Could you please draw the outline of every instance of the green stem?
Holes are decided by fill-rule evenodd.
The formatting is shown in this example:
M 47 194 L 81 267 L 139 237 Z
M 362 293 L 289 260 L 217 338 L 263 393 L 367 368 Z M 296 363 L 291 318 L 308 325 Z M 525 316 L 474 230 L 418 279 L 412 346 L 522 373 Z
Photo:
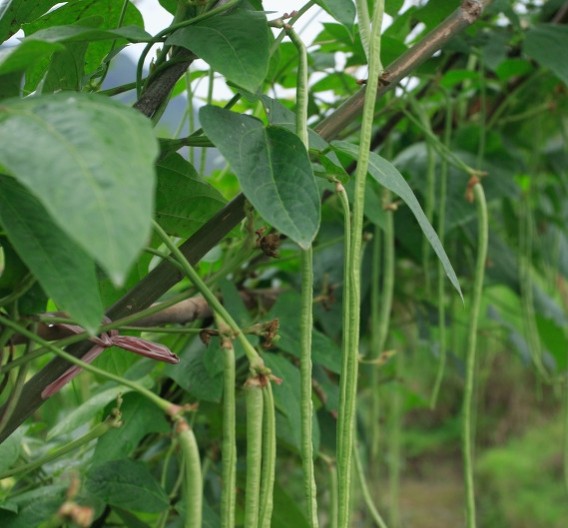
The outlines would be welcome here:
M 193 431 L 184 418 L 177 419 L 176 430 L 183 459 L 184 477 L 185 509 L 184 528 L 193 528 L 202 526 L 202 508 L 203 486 L 201 466 L 198 446 Z
M 99 438 L 112 428 L 116 428 L 121 426 L 121 416 L 119 411 L 111 414 L 102 422 L 97 425 L 83 436 L 63 446 L 52 451 L 48 454 L 28 464 L 11 469 L 0 474 L 0 480 L 17 475 L 28 473 L 64 455 L 89 443 L 93 440 Z
M 261 506 L 259 524 L 259 528 L 270 528 L 272 523 L 273 499 L 276 457 L 276 432 L 275 409 L 271 383 L 269 382 L 263 389 L 263 407 L 264 411 L 263 422 L 263 426 L 264 432 L 263 437 L 262 472 L 261 479 L 260 502 Z
M 477 333 L 487 253 L 488 239 L 488 212 L 483 188 L 479 182 L 472 186 L 477 206 L 478 218 L 478 249 L 475 272 L 469 330 L 463 408 L 463 448 L 466 503 L 466 519 L 468 528 L 476 528 L 476 518 L 473 457 L 473 441 L 472 426 L 475 403 L 474 393 L 477 339 Z
M 346 528 L 350 527 L 351 507 L 351 488 L 352 456 L 354 443 L 355 407 L 357 388 L 360 311 L 360 275 L 361 271 L 363 215 L 365 188 L 372 134 L 374 110 L 379 79 L 381 30 L 384 5 L 383 0 L 377 0 L 374 11 L 370 44 L 370 59 L 368 81 L 365 95 L 360 142 L 359 158 L 355 180 L 351 243 L 348 249 L 349 256 L 345 272 L 344 289 L 349 291 L 348 304 L 344 303 L 344 332 L 343 342 L 344 370 L 342 370 L 338 424 L 338 483 L 339 489 L 338 528 Z
M 246 492 L 245 501 L 244 524 L 245 528 L 259 528 L 260 496 L 262 457 L 263 421 L 263 393 L 261 387 L 256 384 L 251 384 L 245 387 L 246 398 L 247 418 Z M 256 381 L 253 377 L 250 381 Z
M 241 344 L 250 363 L 251 370 L 261 372 L 265 372 L 266 368 L 262 359 L 258 353 L 250 343 L 239 326 L 202 279 L 189 262 L 157 222 L 153 221 L 154 228 L 166 246 L 178 261 L 183 268 L 184 272 L 200 293 L 201 293 L 212 309 L 234 333 Z
M 307 505 L 308 520 L 310 528 L 318 528 L 317 490 L 315 479 L 313 443 L 313 414 L 312 391 L 312 340 L 313 318 L 313 249 L 311 248 L 301 251 L 301 292 L 300 339 L 301 343 L 300 356 L 301 391 L 301 452 L 304 480 L 304 489 Z M 296 131 L 307 151 L 309 146 L 307 122 L 308 112 L 308 64 L 306 47 L 295 31 L 290 27 L 286 27 L 287 33 L 297 49 L 299 57 L 297 83 Z

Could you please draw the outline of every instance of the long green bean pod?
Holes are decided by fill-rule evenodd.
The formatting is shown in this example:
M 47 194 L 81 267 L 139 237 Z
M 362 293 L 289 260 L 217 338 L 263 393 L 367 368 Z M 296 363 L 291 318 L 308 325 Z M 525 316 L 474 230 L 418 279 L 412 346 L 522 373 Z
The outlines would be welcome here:
M 247 441 L 246 464 L 246 480 L 244 524 L 247 528 L 259 528 L 260 508 L 261 508 L 260 499 L 261 473 L 262 464 L 263 424 L 263 392 L 257 378 L 250 378 L 245 386 L 247 419 L 247 430 L 246 435 Z
M 311 247 L 301 251 L 301 294 L 300 339 L 301 343 L 300 356 L 301 391 L 301 451 L 304 479 L 304 491 L 307 505 L 308 519 L 311 528 L 318 528 L 317 503 L 317 492 L 315 478 L 313 444 L 313 415 L 312 392 L 312 341 L 313 319 L 313 250 Z M 307 121 L 308 105 L 308 64 L 306 47 L 295 31 L 287 25 L 286 30 L 297 50 L 299 56 L 297 80 L 297 98 L 296 131 L 307 150 L 309 147 Z
M 472 190 L 476 201 L 478 218 L 478 245 L 469 328 L 467 348 L 466 371 L 463 406 L 463 420 L 462 433 L 466 503 L 466 519 L 468 528 L 476 528 L 476 519 L 475 494 L 473 471 L 473 439 L 472 428 L 475 402 L 474 391 L 476 359 L 477 333 L 487 254 L 488 240 L 488 214 L 484 191 L 482 185 L 478 182 L 473 184 Z
M 263 443 L 262 468 L 260 498 L 261 505 L 259 526 L 262 528 L 270 528 L 272 519 L 274 482 L 275 478 L 276 448 L 276 431 L 275 408 L 271 384 L 269 383 L 262 389 L 264 408 L 263 421 Z
M 343 351 L 344 359 L 344 367 L 341 374 L 340 387 L 340 400 L 337 435 L 338 439 L 338 528 L 350 528 L 351 506 L 352 456 L 354 443 L 355 407 L 357 388 L 360 315 L 360 280 L 362 253 L 363 212 L 366 180 L 373 125 L 374 111 L 379 78 L 381 29 L 384 4 L 383 0 L 376 0 L 373 16 L 369 55 L 369 73 L 365 95 L 360 142 L 359 158 L 355 180 L 355 186 L 353 208 L 351 245 L 347 248 L 349 255 L 345 272 L 344 291 L 348 289 L 348 304 L 344 303 Z
M 203 483 L 200 458 L 197 443 L 193 431 L 185 419 L 179 419 L 176 423 L 176 431 L 183 456 L 183 478 L 185 501 L 185 507 L 184 528 L 193 528 L 202 526 L 202 515 Z

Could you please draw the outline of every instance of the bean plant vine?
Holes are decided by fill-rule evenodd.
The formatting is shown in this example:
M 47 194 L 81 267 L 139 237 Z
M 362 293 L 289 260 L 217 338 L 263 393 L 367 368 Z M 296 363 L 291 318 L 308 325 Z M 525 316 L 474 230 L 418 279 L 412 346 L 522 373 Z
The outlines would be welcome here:
M 399 528 L 426 519 L 439 526 L 560 526 L 568 512 L 557 493 L 568 486 L 568 370 L 567 160 L 565 152 L 568 78 L 562 59 L 568 43 L 566 7 L 562 2 L 468 0 L 459 3 L 346 0 L 309 0 L 290 13 L 263 0 L 159 1 L 166 22 L 149 33 L 147 2 L 30 2 L 11 0 L 0 15 L 0 233 L 0 526 L 132 526 L 349 528 L 354 525 Z M 421 494 L 427 497 L 428 512 L 417 515 Z M 444 495 L 444 520 L 438 519 L 436 504 Z

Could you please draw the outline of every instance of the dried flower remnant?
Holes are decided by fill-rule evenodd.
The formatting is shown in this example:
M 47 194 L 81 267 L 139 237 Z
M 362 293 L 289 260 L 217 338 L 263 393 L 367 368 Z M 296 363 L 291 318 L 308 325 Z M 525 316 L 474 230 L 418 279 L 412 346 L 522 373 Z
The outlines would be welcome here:
M 107 348 L 115 346 L 155 360 L 162 361 L 173 364 L 179 363 L 180 359 L 169 348 L 162 344 L 154 343 L 138 337 L 119 335 L 118 330 L 114 329 L 101 333 L 100 336 L 88 339 L 95 344 L 82 358 L 85 363 L 91 363 Z M 53 382 L 45 387 L 41 394 L 42 398 L 46 399 L 56 393 L 80 372 L 81 367 L 75 365 L 68 369 L 66 372 Z M 67 330 L 73 334 L 79 334 L 85 330 L 78 325 L 58 324 L 58 326 Z M 105 323 L 110 323 L 109 319 L 105 318 Z

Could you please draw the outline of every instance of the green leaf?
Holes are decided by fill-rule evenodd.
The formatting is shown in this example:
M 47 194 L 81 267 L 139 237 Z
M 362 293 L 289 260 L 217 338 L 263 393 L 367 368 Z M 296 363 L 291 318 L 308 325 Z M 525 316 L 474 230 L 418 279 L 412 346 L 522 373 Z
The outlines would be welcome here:
M 200 119 L 205 132 L 229 162 L 238 178 L 244 194 L 263 218 L 277 229 L 304 248 L 309 247 L 318 231 L 320 217 L 320 203 L 319 194 L 306 149 L 298 137 L 284 128 L 269 126 L 265 128 L 261 121 L 252 117 L 238 114 L 212 106 L 205 106 L 200 111 Z
M 442 245 L 435 231 L 426 217 L 421 207 L 412 190 L 404 178 L 396 168 L 389 162 L 374 152 L 370 152 L 369 174 L 382 185 L 397 195 L 405 202 L 412 212 L 419 224 L 424 234 L 440 260 L 451 283 L 464 300 L 457 277 Z M 334 141 L 331 145 L 335 149 L 348 155 L 353 159 L 359 158 L 359 146 L 343 141 Z
M 5 74 L 15 72 L 24 71 L 42 61 L 49 59 L 54 51 L 63 50 L 64 46 L 60 44 L 38 41 L 24 40 L 20 45 L 2 50 L 0 50 L 0 74 Z
M 309 528 L 310 525 L 307 520 L 305 515 L 299 505 L 298 501 L 287 494 L 280 484 L 276 480 L 274 487 L 274 511 L 271 528 L 288 528 L 292 526 L 295 528 Z
M 539 24 L 527 32 L 523 47 L 523 51 L 543 66 L 548 68 L 559 78 L 566 84 L 568 84 L 568 63 L 565 59 L 566 48 L 568 50 L 568 27 L 556 24 Z
M 316 0 L 316 3 L 322 7 L 326 11 L 336 20 L 350 30 L 354 23 L 356 11 L 353 0 Z
M 35 22 L 24 25 L 24 32 L 28 38 L 34 38 L 38 32 L 48 39 L 62 39 L 67 42 L 74 37 L 71 31 L 78 31 L 77 38 L 83 39 L 88 35 L 81 29 L 69 30 L 57 26 L 69 26 L 77 28 L 90 28 L 94 32 L 88 38 L 89 42 L 85 55 L 85 59 L 79 68 L 89 76 L 99 69 L 104 58 L 113 50 L 118 50 L 127 43 L 126 39 L 135 41 L 147 39 L 148 34 L 141 29 L 136 29 L 129 26 L 144 27 L 143 19 L 133 2 L 127 2 L 124 18 L 120 20 L 123 2 L 114 0 L 75 0 L 65 4 L 43 16 Z M 44 75 L 50 64 L 47 61 L 26 76 L 26 90 L 34 90 Z M 107 36 L 103 35 L 104 30 L 108 30 Z M 120 23 L 123 27 L 117 29 Z M 114 32 L 118 32 L 114 37 Z
M 180 355 L 180 363 L 176 365 L 167 365 L 164 370 L 165 375 L 171 378 L 191 395 L 199 400 L 209 401 L 217 403 L 221 401 L 223 388 L 223 357 L 219 350 L 213 348 L 214 339 L 208 350 L 199 342 L 195 341 L 194 346 L 188 347 Z
M 22 433 L 21 429 L 18 429 L 2 443 L 0 445 L 0 473 L 2 473 L 10 468 L 18 459 L 20 455 L 22 444 Z
M 144 464 L 140 462 L 123 459 L 106 462 L 101 465 L 96 466 L 88 472 L 85 483 L 86 488 L 95 496 L 112 506 L 116 506 L 128 510 L 153 513 L 162 512 L 169 506 L 168 497 L 157 481 Z
M 270 123 L 272 125 L 283 127 L 294 133 L 296 129 L 296 114 L 287 108 L 280 102 L 265 95 L 262 95 L 261 99 Z M 309 145 L 310 149 L 323 150 L 328 150 L 329 145 L 321 136 L 311 129 L 308 130 Z
M 55 26 L 36 31 L 24 40 L 23 42 L 32 40 L 55 43 L 56 42 L 73 42 L 96 41 L 123 38 L 131 42 L 149 42 L 153 37 L 143 29 L 136 26 L 127 26 L 115 29 L 101 29 L 79 25 L 68 25 L 66 26 Z
M 58 3 L 58 0 L 36 0 L 32 1 L 26 0 L 4 0 L 0 5 L 0 42 L 3 42 L 19 30 L 22 24 L 31 21 L 47 12 L 53 6 Z
M 95 332 L 103 318 L 103 308 L 98 289 L 98 283 L 93 260 L 64 233 L 51 219 L 42 204 L 13 178 L 0 175 L 0 221 L 18 255 L 37 278 L 44 289 L 60 309 L 67 312 L 91 333 Z
M 137 112 L 101 96 L 63 93 L 39 98 L 5 100 L 0 110 L 0 163 L 38 198 L 58 226 L 103 268 L 116 285 L 121 283 L 149 236 L 154 185 L 154 160 L 159 149 L 150 122 Z
M 395 17 L 400 14 L 400 11 L 404 4 L 404 0 L 386 0 L 385 3 L 385 12 L 389 15 L 393 17 Z
M 176 31 L 166 40 L 166 45 L 174 45 L 181 46 L 190 50 L 209 64 L 212 69 L 222 74 L 229 80 L 251 92 L 256 92 L 267 74 L 268 70 L 270 41 L 268 27 L 264 13 L 245 9 L 239 9 L 230 13 L 211 17 Z
M 159 161 L 157 165 L 157 182 L 155 211 L 157 220 L 167 233 L 171 235 L 187 238 L 199 228 L 208 220 L 227 202 L 217 190 L 199 176 L 192 165 L 176 152 Z
M 93 462 L 98 465 L 104 462 L 127 457 L 137 446 L 142 438 L 149 433 L 168 433 L 170 428 L 162 411 L 145 397 L 135 393 L 130 393 L 125 395 L 121 408 L 122 419 L 123 425 L 119 428 L 113 428 L 98 440 L 93 457 Z

